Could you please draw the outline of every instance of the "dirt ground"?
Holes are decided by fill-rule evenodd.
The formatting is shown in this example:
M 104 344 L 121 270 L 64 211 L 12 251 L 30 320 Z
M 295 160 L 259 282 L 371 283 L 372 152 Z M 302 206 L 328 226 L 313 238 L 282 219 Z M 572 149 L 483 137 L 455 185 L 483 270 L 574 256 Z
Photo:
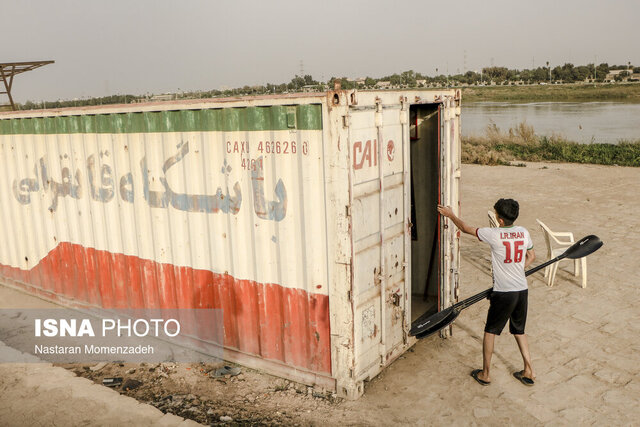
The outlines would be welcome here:
M 488 303 L 483 301 L 464 311 L 455 323 L 453 337 L 443 340 L 434 336 L 421 341 L 365 386 L 365 395 L 357 401 L 343 401 L 331 393 L 306 387 L 244 368 L 238 377 L 212 378 L 213 365 L 181 364 L 126 365 L 110 364 L 96 372 L 83 365 L 64 366 L 69 370 L 100 384 L 105 376 L 139 380 L 143 384 L 132 390 L 119 392 L 173 414 L 205 424 L 223 423 L 309 425 L 339 424 L 350 425 L 388 425 L 396 423 L 426 425 L 542 425 L 627 425 L 636 423 L 640 413 L 636 402 L 640 399 L 640 327 L 638 282 L 640 267 L 638 259 L 640 219 L 640 169 L 586 165 L 527 163 L 526 167 L 464 165 L 462 172 L 462 217 L 475 226 L 487 226 L 487 211 L 499 197 L 513 197 L 520 201 L 521 215 L 517 223 L 530 229 L 538 258 L 534 265 L 547 259 L 543 235 L 535 220 L 539 218 L 554 230 L 573 232 L 577 238 L 596 233 L 604 242 L 604 247 L 588 258 L 588 286 L 583 289 L 571 272 L 572 262 L 562 261 L 554 287 L 546 287 L 541 271 L 529 277 L 530 295 L 527 330 L 537 381 L 533 387 L 525 387 L 511 376 L 522 364 L 515 342 L 506 330 L 497 340 L 492 365 L 492 385 L 483 388 L 468 375 L 472 369 L 482 367 L 481 340 Z M 461 299 L 490 286 L 490 257 L 487 247 L 468 235 L 461 238 Z M 11 399 L 6 390 L 0 364 L 0 399 Z M 7 416 L 0 407 L 0 420 Z M 4 302 L 10 294 L 3 290 Z

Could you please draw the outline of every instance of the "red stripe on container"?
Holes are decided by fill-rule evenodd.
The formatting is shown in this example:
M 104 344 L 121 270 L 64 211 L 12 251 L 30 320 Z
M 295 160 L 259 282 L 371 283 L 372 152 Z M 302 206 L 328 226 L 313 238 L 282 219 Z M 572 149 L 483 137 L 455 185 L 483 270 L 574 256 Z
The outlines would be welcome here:
M 95 304 L 95 302 L 90 301 L 88 293 L 88 288 L 86 275 L 82 274 L 84 270 L 84 251 L 80 249 L 82 247 L 76 246 L 72 246 L 73 264 L 74 262 L 73 274 L 74 272 L 73 278 L 78 299 L 85 301 L 89 301 L 90 303 Z
M 74 264 L 73 248 L 69 245 L 60 245 L 60 274 L 62 278 L 62 282 L 60 288 L 62 292 L 76 295 L 80 293 L 76 290 L 77 284 L 74 280 L 74 274 L 77 270 Z
M 110 308 L 215 308 L 224 310 L 224 346 L 267 359 L 280 361 L 289 365 L 320 373 L 331 373 L 329 306 L 328 295 L 309 293 L 302 289 L 288 288 L 276 284 L 237 279 L 228 274 L 220 274 L 205 270 L 173 266 L 122 254 L 114 254 L 69 243 L 61 243 L 29 271 L 0 264 L 0 274 L 15 281 L 30 292 L 53 300 L 64 298 L 90 305 Z M 204 325 L 198 325 L 198 336 L 203 339 L 211 338 L 211 330 Z M 184 322 L 194 321 L 188 318 Z
M 231 287 L 235 290 L 238 297 L 236 301 L 236 312 L 238 328 L 241 331 L 250 331 L 250 333 L 243 333 L 238 335 L 239 343 L 239 347 L 245 348 L 247 352 L 255 354 L 260 354 L 259 327 L 260 322 L 258 293 L 256 290 L 257 285 L 253 282 L 247 281 L 236 281 L 229 275 Z
M 124 257 L 127 274 L 126 276 L 128 281 L 127 283 L 130 305 L 137 307 L 144 307 L 144 293 L 142 285 L 140 266 L 140 263 L 136 261 L 134 257 L 128 257 Z
M 260 334 L 261 353 L 267 358 L 285 361 L 283 343 L 284 327 L 283 306 L 282 286 L 267 284 L 261 290 L 261 294 L 259 298 Z
M 54 292 L 59 293 L 60 280 L 55 281 L 51 278 L 56 277 L 60 277 L 56 267 L 59 262 L 59 254 L 55 251 L 50 251 L 51 256 L 47 257 L 47 259 L 44 265 L 44 269 L 43 273 L 46 280 L 46 285 L 45 289 Z
M 113 284 L 114 299 L 118 305 L 124 303 L 129 304 L 128 300 L 127 283 L 127 272 L 125 258 L 124 254 L 111 254 L 111 258 L 110 260 L 112 268 L 111 272 Z

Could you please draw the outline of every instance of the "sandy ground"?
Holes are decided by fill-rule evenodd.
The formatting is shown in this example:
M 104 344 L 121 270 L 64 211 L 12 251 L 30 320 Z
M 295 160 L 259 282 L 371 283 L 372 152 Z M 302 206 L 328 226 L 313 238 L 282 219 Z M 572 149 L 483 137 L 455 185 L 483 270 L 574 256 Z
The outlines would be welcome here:
M 148 366 L 107 366 L 102 373 L 92 373 L 80 365 L 57 367 L 38 365 L 0 365 L 0 425 L 54 425 L 49 413 L 57 409 L 56 425 L 124 424 L 95 416 L 101 409 L 110 413 L 159 414 L 151 405 L 138 405 L 131 399 L 72 375 L 70 371 L 100 383 L 102 377 L 119 374 L 144 381 L 140 389 L 123 393 L 167 411 L 208 424 L 220 421 L 220 416 L 229 416 L 238 423 L 321 425 L 327 423 L 351 425 L 389 425 L 393 423 L 425 425 L 541 425 L 633 425 L 640 416 L 640 347 L 639 282 L 640 216 L 640 169 L 583 165 L 527 163 L 527 167 L 492 167 L 464 165 L 462 173 L 462 217 L 477 227 L 487 225 L 487 211 L 499 197 L 513 197 L 521 202 L 521 216 L 517 223 L 530 229 L 540 263 L 547 259 L 543 236 L 535 221 L 537 217 L 558 231 L 572 231 L 577 238 L 596 233 L 606 245 L 588 258 L 588 285 L 584 290 L 571 272 L 572 262 L 562 261 L 554 288 L 546 287 L 541 272 L 530 276 L 529 319 L 527 329 L 537 381 L 534 387 L 525 387 L 510 375 L 522 365 L 515 341 L 506 330 L 496 341 L 492 370 L 493 384 L 482 388 L 468 375 L 472 369 L 481 367 L 481 340 L 488 303 L 483 301 L 464 311 L 454 325 L 454 337 L 444 340 L 434 336 L 421 341 L 366 386 L 365 396 L 353 403 L 247 369 L 238 377 L 216 380 L 207 375 L 208 367 L 184 365 Z M 461 237 L 461 299 L 490 286 L 489 250 L 473 237 Z M 40 304 L 38 299 L 0 288 L 0 301 L 24 304 Z M 93 391 L 61 394 L 78 381 Z M 91 395 L 91 405 L 85 401 Z
M 584 290 L 571 272 L 573 262 L 561 261 L 555 287 L 545 286 L 541 272 L 529 277 L 530 299 L 527 331 L 534 365 L 538 378 L 535 386 L 527 388 L 510 375 L 523 366 L 514 340 L 507 331 L 497 338 L 492 367 L 493 384 L 481 387 L 469 377 L 470 370 L 482 367 L 481 342 L 488 301 L 481 302 L 463 312 L 455 323 L 453 338 L 444 340 L 434 337 L 418 342 L 414 351 L 395 363 L 368 386 L 361 401 L 344 403 L 366 421 L 366 412 L 376 413 L 373 424 L 396 422 L 416 424 L 457 425 L 481 424 L 636 425 L 640 410 L 636 403 L 640 398 L 640 333 L 639 251 L 640 169 L 583 165 L 527 163 L 527 167 L 489 167 L 465 165 L 462 171 L 462 216 L 469 223 L 486 226 L 487 211 L 499 197 L 513 197 L 520 201 L 521 213 L 518 223 L 530 229 L 540 263 L 547 259 L 543 235 L 535 220 L 539 218 L 554 230 L 573 232 L 577 238 L 596 233 L 606 244 L 588 259 L 588 285 Z M 490 281 L 490 258 L 486 247 L 471 236 L 462 236 L 461 299 L 486 288 Z
M 109 426 L 124 425 L 147 426 L 180 426 L 185 427 L 199 425 L 195 422 L 170 414 L 166 414 L 151 406 L 140 403 L 133 398 L 122 395 L 116 391 L 75 375 L 67 370 L 48 363 L 38 363 L 36 357 L 24 355 L 0 342 L 0 360 L 25 360 L 31 363 L 0 363 L 0 426 L 51 426 L 94 425 Z M 0 307 L 5 308 L 57 308 L 55 305 L 11 289 L 0 287 Z

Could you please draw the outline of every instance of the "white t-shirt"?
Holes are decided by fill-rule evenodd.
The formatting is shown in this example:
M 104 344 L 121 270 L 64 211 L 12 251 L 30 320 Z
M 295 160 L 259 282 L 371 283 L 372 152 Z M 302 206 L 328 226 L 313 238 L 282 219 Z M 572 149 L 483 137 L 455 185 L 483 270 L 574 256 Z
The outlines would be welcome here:
M 533 249 L 533 243 L 529 233 L 526 228 L 519 226 L 509 226 L 511 227 L 489 228 L 479 228 L 476 233 L 479 240 L 487 243 L 491 245 L 494 289 L 495 291 L 506 292 L 526 290 L 528 288 L 524 268 L 526 253 L 527 250 Z

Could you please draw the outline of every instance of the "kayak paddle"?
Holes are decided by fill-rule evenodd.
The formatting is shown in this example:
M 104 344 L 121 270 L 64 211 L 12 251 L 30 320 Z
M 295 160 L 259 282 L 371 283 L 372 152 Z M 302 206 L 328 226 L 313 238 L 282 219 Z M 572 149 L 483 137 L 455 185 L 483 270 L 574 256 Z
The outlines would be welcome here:
M 488 297 L 494 288 L 489 288 L 435 314 L 427 316 L 426 313 L 418 318 L 412 323 L 409 335 L 414 336 L 420 339 L 427 337 L 447 326 L 454 321 L 462 310 Z M 548 266 L 565 258 L 576 259 L 589 255 L 599 249 L 604 244 L 596 235 L 589 235 L 576 242 L 563 253 L 556 257 L 525 272 L 526 277 Z

